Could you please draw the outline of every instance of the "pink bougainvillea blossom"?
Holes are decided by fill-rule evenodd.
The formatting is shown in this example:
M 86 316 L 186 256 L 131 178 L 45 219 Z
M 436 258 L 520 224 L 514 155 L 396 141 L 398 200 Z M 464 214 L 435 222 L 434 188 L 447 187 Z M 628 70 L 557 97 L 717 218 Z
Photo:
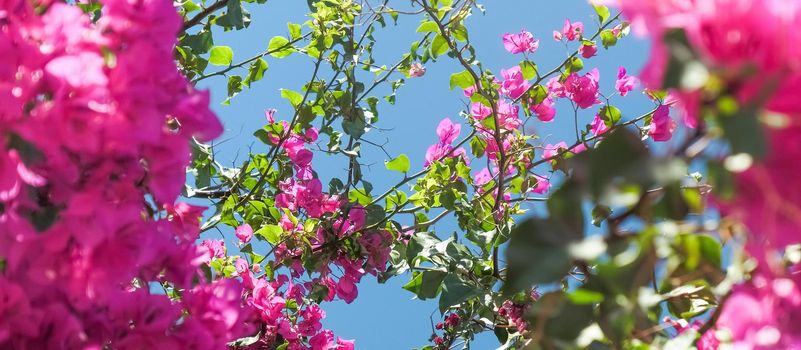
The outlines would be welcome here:
M 410 65 L 409 72 L 409 76 L 412 77 L 420 77 L 424 76 L 426 72 L 426 67 L 421 64 L 417 62 L 415 62 Z
M 238 238 L 240 242 L 245 243 L 247 243 L 252 239 L 253 235 L 253 231 L 252 227 L 248 224 L 242 224 L 236 228 L 235 233 L 236 237 Z
M 516 99 L 529 89 L 530 85 L 523 77 L 523 75 L 519 66 L 515 66 L 508 69 L 502 69 L 501 74 L 504 80 L 501 83 L 500 92 L 503 94 L 508 96 L 512 99 Z
M 637 78 L 627 74 L 627 72 L 625 68 L 621 66 L 618 70 L 617 79 L 615 83 L 615 89 L 619 92 L 621 96 L 625 96 L 631 91 L 635 89 L 638 81 Z
M 584 26 L 582 22 L 573 22 L 571 23 L 569 19 L 566 19 L 561 33 L 568 41 L 572 41 L 577 40 L 581 38 L 584 30 Z
M 529 110 L 536 115 L 539 120 L 543 122 L 548 122 L 553 121 L 556 111 L 553 99 L 549 96 L 544 99 L 541 103 L 534 105 L 530 105 Z
M 596 55 L 598 50 L 597 46 L 596 46 L 595 42 L 589 41 L 584 41 L 580 47 L 579 50 L 580 55 L 585 58 L 590 58 Z
M 523 30 L 519 33 L 508 33 L 503 36 L 503 44 L 505 49 L 512 54 L 526 53 L 532 53 L 536 51 L 539 46 L 539 40 L 534 39 L 533 35 L 527 31 Z
M 673 119 L 669 116 L 669 107 L 666 105 L 660 105 L 653 113 L 652 121 L 650 125 L 649 134 L 653 139 L 655 141 L 663 142 L 670 140 L 677 125 Z
M 249 312 L 242 304 L 242 283 L 232 279 L 208 281 L 198 272 L 201 263 L 226 255 L 223 242 L 208 239 L 197 245 L 202 208 L 175 201 L 185 185 L 185 167 L 190 164 L 192 137 L 204 143 L 221 134 L 223 126 L 209 109 L 209 93 L 195 89 L 179 72 L 173 59 L 175 39 L 183 21 L 170 0 L 101 0 L 102 14 L 96 22 L 78 6 L 56 2 L 36 3 L 13 0 L 0 4 L 0 46 L 5 56 L 0 75 L 0 203 L 0 255 L 4 263 L 0 286 L 0 348 L 43 349 L 155 348 L 164 349 L 221 349 L 229 342 L 254 331 Z M 150 291 L 150 282 L 182 289 L 180 300 Z M 38 158 L 23 157 L 10 139 L 36 151 Z M 32 217 L 31 212 L 53 213 L 53 219 L 46 221 Z M 30 201 L 29 192 L 42 200 Z
M 452 144 L 460 134 L 461 124 L 455 124 L 448 118 L 444 118 L 439 124 L 437 128 L 437 134 L 439 138 L 439 142 L 430 146 L 426 151 L 424 166 L 427 167 L 434 162 L 449 157 L 460 157 L 466 161 L 467 161 L 466 153 L 463 148 L 455 149 L 453 148 Z
M 600 103 L 599 97 L 599 72 L 597 68 L 580 77 L 577 73 L 571 73 L 565 80 L 563 85 L 566 93 L 566 96 L 575 103 L 580 108 L 585 109 Z

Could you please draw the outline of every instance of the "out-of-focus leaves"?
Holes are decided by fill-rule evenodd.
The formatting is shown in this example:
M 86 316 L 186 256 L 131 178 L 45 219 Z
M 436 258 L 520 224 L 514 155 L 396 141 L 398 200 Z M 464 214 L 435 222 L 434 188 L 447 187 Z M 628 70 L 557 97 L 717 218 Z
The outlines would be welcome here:
M 564 226 L 562 223 L 550 220 L 536 219 L 530 219 L 521 223 L 513 230 L 511 240 L 506 252 L 508 273 L 506 282 L 503 288 L 505 294 L 510 295 L 522 290 L 529 288 L 533 285 L 554 282 L 566 275 L 571 266 L 571 258 L 568 251 L 569 242 L 580 240 L 582 235 Z
M 748 154 L 758 159 L 764 156 L 767 151 L 767 143 L 765 134 L 757 118 L 755 113 L 745 110 L 741 110 L 731 116 L 721 116 L 719 120 L 724 132 L 724 137 L 730 143 L 733 154 L 744 153 Z
M 577 304 L 571 301 L 565 292 L 552 292 L 544 295 L 535 303 L 531 307 L 527 315 L 527 319 L 532 326 L 531 329 L 544 330 L 540 335 L 540 341 L 545 348 L 569 348 L 568 344 L 573 344 L 584 329 L 592 323 L 594 311 L 591 304 Z

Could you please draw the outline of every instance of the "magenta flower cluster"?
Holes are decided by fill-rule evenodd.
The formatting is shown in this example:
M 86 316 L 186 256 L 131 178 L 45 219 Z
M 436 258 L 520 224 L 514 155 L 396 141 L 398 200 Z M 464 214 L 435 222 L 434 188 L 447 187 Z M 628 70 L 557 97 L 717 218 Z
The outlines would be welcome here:
M 762 0 L 664 1 L 656 2 L 621 0 L 614 2 L 632 22 L 632 26 L 641 34 L 661 39 L 667 31 L 679 29 L 684 31 L 692 48 L 709 71 L 719 76 L 730 89 L 731 95 L 743 106 L 753 103 L 764 104 L 775 120 L 765 127 L 770 150 L 765 158 L 741 169 L 735 175 L 734 200 L 715 199 L 723 213 L 741 220 L 748 228 L 750 234 L 746 249 L 760 263 L 749 282 L 735 287 L 725 305 L 716 326 L 716 334 L 727 333 L 734 348 L 763 349 L 789 349 L 801 346 L 801 330 L 798 326 L 801 315 L 801 281 L 798 264 L 788 266 L 776 257 L 789 245 L 801 242 L 801 185 L 795 177 L 800 171 L 798 160 L 801 155 L 801 125 L 798 118 L 801 114 L 801 100 L 797 97 L 801 82 L 801 52 L 795 42 L 801 41 L 801 8 L 795 0 Z M 686 126 L 697 127 L 701 122 L 698 117 L 704 93 L 702 85 L 685 84 L 672 93 L 677 103 L 683 106 Z M 666 43 L 656 39 L 651 56 L 641 76 L 646 86 L 658 88 L 667 69 L 669 58 Z M 718 349 L 718 341 L 710 341 L 707 333 L 698 345 L 705 349 Z M 762 102 L 764 92 L 770 92 Z
M 170 0 L 102 0 L 103 11 L 96 24 L 78 7 L 56 2 L 8 1 L 0 3 L 0 166 L 0 342 L 0 348 L 27 349 L 188 349 L 223 349 L 227 342 L 252 330 L 245 321 L 249 315 L 242 307 L 242 285 L 234 280 L 205 281 L 197 273 L 203 257 L 195 243 L 199 233 L 199 221 L 203 208 L 175 202 L 185 183 L 185 168 L 190 160 L 190 139 L 208 140 L 221 134 L 222 126 L 208 108 L 209 94 L 194 89 L 178 71 L 172 58 L 175 38 L 182 22 Z M 161 289 L 158 284 L 174 289 L 180 298 L 153 292 Z

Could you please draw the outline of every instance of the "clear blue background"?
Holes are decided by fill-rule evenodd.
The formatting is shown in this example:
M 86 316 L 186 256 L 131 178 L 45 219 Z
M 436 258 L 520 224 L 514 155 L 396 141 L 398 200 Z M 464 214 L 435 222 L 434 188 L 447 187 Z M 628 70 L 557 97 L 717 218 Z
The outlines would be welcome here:
M 435 301 L 414 300 L 413 295 L 400 287 L 409 279 L 402 275 L 380 286 L 372 276 L 365 276 L 359 287 L 359 297 L 350 306 L 340 301 L 322 304 L 328 315 L 323 324 L 345 339 L 356 339 L 357 349 L 410 349 L 427 344 L 434 323 L 440 318 Z M 500 0 L 486 2 L 486 15 L 477 11 L 467 21 L 471 40 L 485 66 L 499 74 L 500 69 L 516 65 L 523 57 L 509 54 L 504 50 L 500 39 L 505 32 L 517 32 L 524 28 L 540 39 L 540 49 L 531 56 L 544 73 L 564 61 L 569 49 L 552 39 L 552 30 L 560 30 L 566 18 L 585 23 L 587 33 L 592 34 L 597 27 L 597 18 L 591 6 L 580 0 L 553 1 L 535 0 Z M 449 75 L 462 70 L 452 59 L 444 56 L 437 62 L 427 64 L 425 77 L 408 79 L 398 93 L 395 107 L 381 102 L 378 126 L 382 129 L 369 132 L 365 139 L 381 144 L 388 142 L 385 148 L 394 157 L 403 152 L 411 158 L 413 171 L 421 169 L 426 148 L 436 141 L 435 127 L 445 116 L 460 122 L 459 114 L 467 102 L 460 91 L 448 91 Z M 264 111 L 271 108 L 278 108 L 277 119 L 289 119 L 292 115 L 291 105 L 280 97 L 279 87 L 300 91 L 303 83 L 311 77 L 313 62 L 308 56 L 296 54 L 284 59 L 266 58 L 270 66 L 263 79 L 234 98 L 230 106 L 221 106 L 226 94 L 226 78 L 216 77 L 202 81 L 198 86 L 211 89 L 214 109 L 226 127 L 226 132 L 216 143 L 217 161 L 226 166 L 238 166 L 247 156 L 248 151 L 265 152 L 267 147 L 252 138 L 252 132 L 264 125 Z M 263 5 L 244 4 L 252 16 L 251 26 L 242 32 L 215 33 L 216 45 L 230 45 L 235 51 L 234 62 L 238 62 L 264 51 L 270 38 L 276 35 L 287 36 L 286 22 L 301 23 L 308 19 L 306 0 L 272 0 Z M 600 68 L 602 91 L 609 96 L 613 91 L 618 66 L 624 66 L 634 75 L 646 60 L 648 43 L 630 35 L 608 51 L 600 47 L 598 56 L 585 61 L 585 68 Z M 393 65 L 408 49 L 408 45 L 420 36 L 414 32 L 422 16 L 401 16 L 396 27 L 387 15 L 387 27 L 377 29 L 374 56 L 377 64 Z M 564 101 L 560 101 L 555 122 L 545 124 L 532 119 L 527 130 L 542 136 L 544 143 L 575 142 L 572 108 Z M 384 170 L 383 162 L 388 157 L 377 148 L 363 145 L 363 163 L 372 165 L 364 168 L 364 177 L 373 183 L 378 193 L 401 180 L 400 175 Z M 332 177 L 345 177 L 346 159 L 317 152 L 313 164 L 325 184 Z M 650 109 L 653 105 L 636 91 L 624 100 L 618 97 L 612 101 L 622 107 L 624 118 L 637 116 Z M 489 331 L 474 342 L 471 349 L 495 349 L 499 343 Z M 452 221 L 444 220 L 436 227 L 441 236 L 458 229 Z M 580 129 L 593 118 L 596 108 L 579 113 Z M 390 6 L 408 10 L 409 1 L 390 1 Z M 231 230 L 223 230 L 229 244 L 235 239 Z M 322 147 L 328 141 L 326 137 L 320 137 Z M 474 169 L 479 170 L 483 165 L 476 163 Z M 210 67 L 211 72 L 221 67 Z M 462 136 L 468 132 L 464 126 Z

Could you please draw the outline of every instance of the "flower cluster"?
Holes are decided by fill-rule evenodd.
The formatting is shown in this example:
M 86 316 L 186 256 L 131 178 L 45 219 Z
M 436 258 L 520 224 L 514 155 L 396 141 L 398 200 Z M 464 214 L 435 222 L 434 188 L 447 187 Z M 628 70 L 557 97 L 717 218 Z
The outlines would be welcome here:
M 661 40 L 669 31 L 681 30 L 685 33 L 691 47 L 700 57 L 701 62 L 733 88 L 735 97 L 743 103 L 760 99 L 760 91 L 769 91 L 768 109 L 775 112 L 792 114 L 801 109 L 801 102 L 794 96 L 801 84 L 801 51 L 789 43 L 801 40 L 801 34 L 797 29 L 801 23 L 801 8 L 793 1 L 746 0 L 733 2 L 729 0 L 644 2 L 633 0 L 604 1 L 619 6 L 624 14 L 632 20 L 632 26 L 641 34 L 656 38 L 649 60 L 640 76 L 648 88 L 660 88 L 669 63 L 669 51 L 666 43 Z M 697 86 L 685 83 L 685 90 L 678 94 L 686 110 L 686 123 L 690 126 L 695 126 L 701 93 Z
M 434 334 L 431 341 L 435 344 L 435 349 L 448 349 L 451 343 L 455 340 L 457 329 L 463 319 L 456 313 L 450 313 L 445 318 L 444 322 L 438 322 L 435 326 L 435 330 L 442 330 L 443 332 L 442 336 Z
M 324 192 L 321 182 L 312 169 L 313 153 L 306 147 L 316 141 L 319 133 L 315 127 L 302 128 L 286 121 L 276 121 L 274 117 L 275 109 L 267 112 L 267 140 L 272 146 L 280 148 L 288 164 L 294 171 L 277 185 L 274 203 L 280 214 L 273 228 L 279 231 L 276 241 L 271 241 L 274 260 L 263 269 L 260 261 L 249 262 L 236 256 L 232 256 L 236 270 L 235 276 L 242 279 L 246 290 L 244 294 L 247 304 L 258 317 L 262 330 L 255 341 L 245 347 L 254 349 L 285 344 L 289 349 L 332 350 L 352 350 L 355 342 L 335 337 L 330 330 L 323 329 L 320 321 L 326 316 L 318 302 L 339 299 L 351 304 L 358 295 L 357 285 L 366 274 L 376 275 L 386 270 L 392 239 L 390 232 L 380 229 L 368 229 L 367 220 L 368 210 L 357 203 L 350 203 L 337 195 Z M 235 233 L 241 244 L 249 244 L 254 236 L 254 227 L 246 223 L 236 228 Z M 217 259 L 229 261 L 225 251 L 215 248 L 221 244 L 204 241 L 203 246 L 209 246 L 207 263 Z M 442 137 L 452 139 L 458 135 L 458 128 L 441 130 Z M 287 267 L 287 274 L 272 275 L 282 267 Z
M 20 349 L 156 348 L 163 349 L 217 349 L 249 331 L 246 313 L 242 308 L 241 284 L 229 279 L 193 285 L 202 257 L 196 245 L 202 208 L 174 202 L 182 190 L 190 157 L 190 139 L 208 140 L 220 134 L 223 127 L 208 108 L 209 94 L 195 90 L 178 71 L 172 59 L 175 36 L 183 23 L 169 0 L 103 0 L 101 17 L 94 23 L 80 8 L 60 2 L 9 1 L 0 4 L 0 135 L 0 347 Z M 163 286 L 174 291 L 173 299 L 156 291 Z
M 686 35 L 689 44 L 703 66 L 692 78 L 714 76 L 723 91 L 743 106 L 758 105 L 773 115 L 773 122 L 765 126 L 769 149 L 765 158 L 740 168 L 734 177 L 734 199 L 715 199 L 723 213 L 740 219 L 748 228 L 750 234 L 747 249 L 760 263 L 751 281 L 734 289 L 716 326 L 719 331 L 728 331 L 734 344 L 742 348 L 764 349 L 797 347 L 801 340 L 797 327 L 799 294 L 798 281 L 787 276 L 787 268 L 776 257 L 776 251 L 782 252 L 786 246 L 800 241 L 801 186 L 793 176 L 799 172 L 797 159 L 801 156 L 801 126 L 798 121 L 801 110 L 801 104 L 796 96 L 801 83 L 801 53 L 796 46 L 786 44 L 801 40 L 798 28 L 801 23 L 801 8 L 796 2 L 751 0 L 678 1 L 648 2 L 621 0 L 615 2 L 632 21 L 641 34 L 657 38 L 651 57 L 640 77 L 651 88 L 660 88 L 670 59 L 668 45 L 660 39 L 670 32 L 680 30 Z M 697 120 L 706 98 L 704 84 L 694 84 L 690 78 L 673 94 L 685 110 L 685 124 L 695 128 L 701 121 Z
M 244 347 L 246 349 L 261 349 L 267 346 L 279 345 L 285 342 L 288 349 L 305 350 L 354 350 L 354 341 L 342 339 L 334 336 L 330 330 L 323 329 L 321 321 L 326 315 L 319 305 L 308 301 L 305 297 L 309 290 L 306 286 L 293 283 L 286 275 L 279 275 L 274 279 L 269 280 L 264 276 L 255 278 L 254 273 L 260 271 L 259 265 L 248 266 L 248 261 L 239 258 L 236 262 L 237 275 L 243 280 L 246 287 L 245 296 L 248 304 L 257 316 L 262 326 L 263 331 L 257 341 Z
M 733 339 L 734 348 L 763 349 L 790 349 L 798 347 L 801 342 L 801 332 L 798 327 L 798 321 L 801 317 L 801 282 L 797 276 L 785 277 L 778 277 L 758 275 L 746 284 L 736 286 L 724 306 L 717 323 L 718 333 L 727 333 L 726 338 Z M 711 346 L 707 349 L 714 349 L 717 347 Z M 710 345 L 716 345 L 713 341 Z

